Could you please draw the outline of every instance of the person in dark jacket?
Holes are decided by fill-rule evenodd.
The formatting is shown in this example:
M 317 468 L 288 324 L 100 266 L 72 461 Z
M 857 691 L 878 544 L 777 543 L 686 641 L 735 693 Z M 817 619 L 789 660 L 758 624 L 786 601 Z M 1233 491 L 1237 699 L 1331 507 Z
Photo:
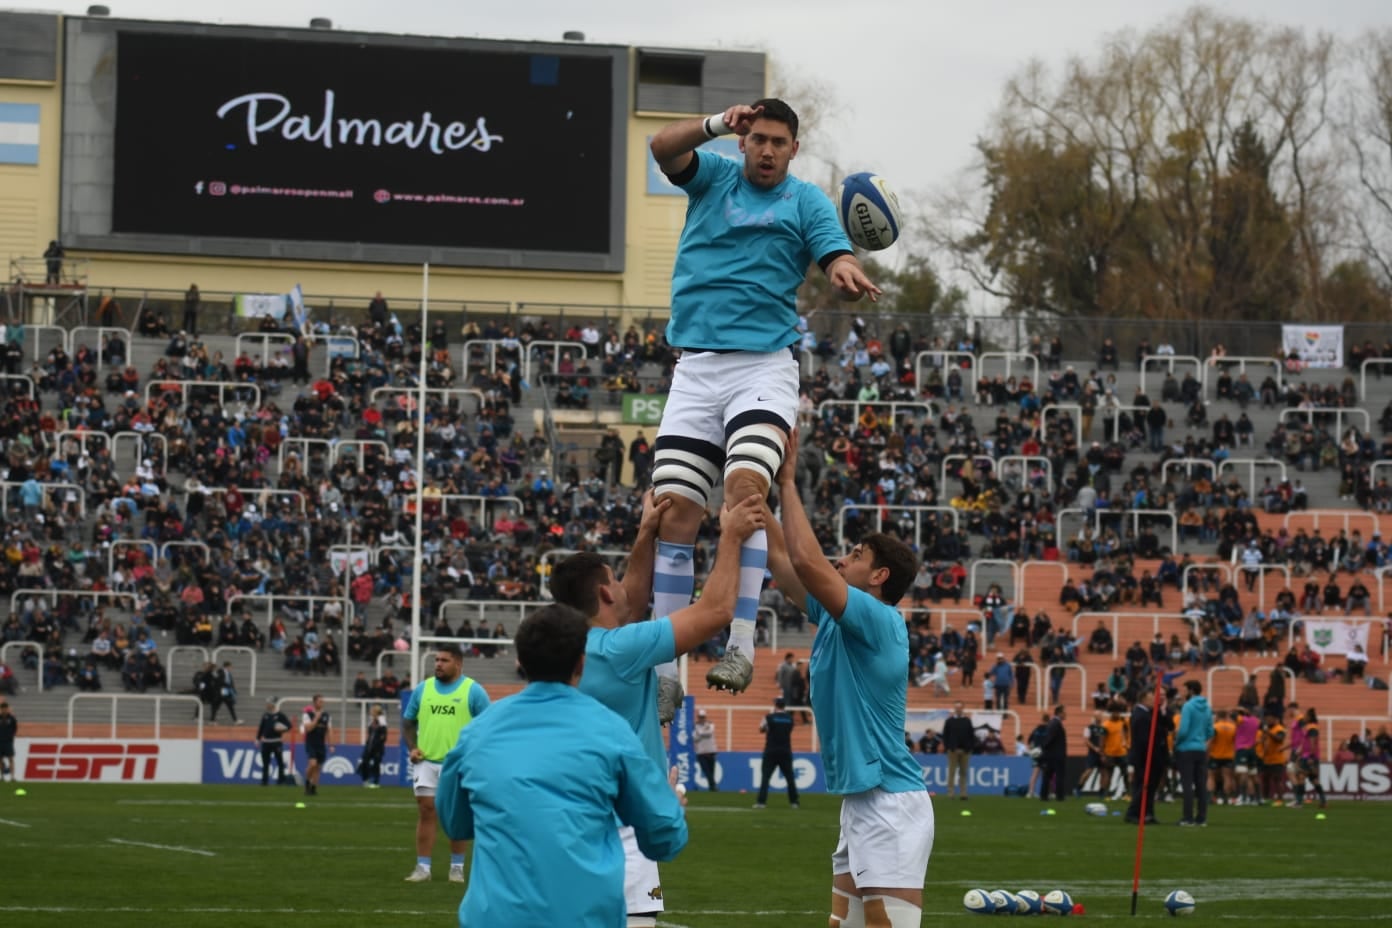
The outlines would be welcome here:
M 364 782 L 366 788 L 380 788 L 381 766 L 384 757 L 387 741 L 387 728 L 383 706 L 374 704 L 370 711 L 370 717 L 362 755 L 358 767 L 358 771 Z
M 1041 771 L 1040 797 L 1042 801 L 1048 801 L 1050 784 L 1053 784 L 1057 800 L 1061 801 L 1065 800 L 1064 771 L 1067 759 L 1067 735 L 1064 726 L 1066 711 L 1064 705 L 1056 705 L 1041 743 L 1040 767 Z
M 974 750 L 976 741 L 973 722 L 965 713 L 964 703 L 959 700 L 954 704 L 953 715 L 943 723 L 943 746 L 948 758 L 948 766 L 946 796 L 951 799 L 954 782 L 958 784 L 958 798 L 965 801 L 968 793 L 970 757 Z
M 1156 718 L 1155 691 L 1147 687 L 1139 692 L 1131 716 L 1131 747 L 1129 760 L 1133 771 L 1132 797 L 1124 819 L 1130 824 L 1139 824 L 1141 817 L 1141 801 L 1144 796 L 1144 814 L 1146 824 L 1159 824 L 1154 814 L 1155 794 L 1169 766 L 1168 737 L 1173 727 L 1164 709 L 1163 699 Z M 1153 721 L 1155 730 L 1152 748 L 1150 742 Z
M 782 696 L 775 699 L 775 711 L 768 714 L 760 724 L 760 729 L 767 736 L 762 759 L 762 775 L 758 799 L 754 807 L 760 809 L 765 807 L 772 773 L 776 769 L 781 772 L 786 782 L 790 805 L 795 809 L 799 806 L 797 789 L 792 762 L 791 734 L 795 723 L 792 714 L 786 711 L 786 702 Z

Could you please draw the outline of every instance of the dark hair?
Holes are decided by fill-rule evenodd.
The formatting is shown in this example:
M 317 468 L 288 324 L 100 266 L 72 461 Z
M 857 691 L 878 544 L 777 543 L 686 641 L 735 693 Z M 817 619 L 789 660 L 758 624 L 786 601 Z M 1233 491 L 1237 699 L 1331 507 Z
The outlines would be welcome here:
M 565 604 L 553 604 L 542 609 L 523 620 L 514 638 L 518 664 L 530 682 L 569 682 L 584 653 L 588 630 L 588 619 L 577 610 Z
M 860 544 L 873 554 L 872 566 L 876 569 L 885 568 L 889 569 L 889 576 L 881 587 L 881 600 L 890 605 L 897 605 L 911 585 L 917 569 L 917 559 L 908 545 L 895 537 L 884 533 L 872 533 L 861 539 Z
M 799 128 L 799 121 L 797 115 L 787 103 L 777 98 L 764 98 L 755 101 L 752 106 L 756 108 L 763 107 L 760 118 L 783 123 L 787 125 L 793 139 L 797 139 Z
M 1184 687 L 1191 696 L 1197 696 L 1201 694 L 1203 689 L 1201 682 L 1196 680 L 1189 680 L 1184 683 Z
M 447 653 L 459 659 L 463 658 L 463 650 L 460 644 L 453 642 L 447 642 L 438 645 L 435 649 L 437 653 Z
M 554 568 L 549 579 L 548 587 L 555 602 L 575 609 L 587 617 L 597 614 L 599 610 L 597 587 L 606 581 L 606 563 L 601 556 L 593 552 L 580 552 L 565 559 Z

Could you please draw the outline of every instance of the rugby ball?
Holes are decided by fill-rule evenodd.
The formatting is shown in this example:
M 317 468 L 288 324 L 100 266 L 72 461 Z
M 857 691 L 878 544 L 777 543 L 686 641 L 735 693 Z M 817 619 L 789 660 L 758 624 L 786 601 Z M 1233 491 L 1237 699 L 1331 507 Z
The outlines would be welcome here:
M 1018 914 L 1019 908 L 1019 904 L 1017 899 L 1014 894 L 1008 891 L 1001 890 L 991 891 L 992 900 L 997 902 L 997 907 L 996 914 L 1001 915 L 1013 915 Z
M 1045 914 L 1070 915 L 1073 910 L 1073 901 L 1067 892 L 1060 890 L 1053 890 L 1044 896 L 1042 902 L 1042 909 Z
M 1090 802 L 1085 805 L 1084 810 L 1086 814 L 1093 816 L 1100 816 L 1104 817 L 1108 815 L 1108 808 L 1104 803 L 1098 802 Z
M 966 892 L 963 899 L 964 907 L 970 912 L 977 914 L 993 914 L 995 910 L 995 905 L 991 896 L 987 891 L 979 889 L 973 889 Z
M 1015 894 L 1018 904 L 1018 914 L 1038 915 L 1043 911 L 1041 898 L 1038 892 L 1031 890 L 1022 890 Z
M 882 177 L 868 172 L 851 174 L 841 183 L 837 198 L 838 215 L 845 231 L 855 245 L 865 250 L 876 251 L 888 248 L 898 239 L 901 229 L 901 215 L 897 196 Z
M 1187 916 L 1194 914 L 1195 900 L 1188 892 L 1181 890 L 1176 890 L 1169 893 L 1165 899 L 1164 904 L 1167 911 L 1171 916 Z

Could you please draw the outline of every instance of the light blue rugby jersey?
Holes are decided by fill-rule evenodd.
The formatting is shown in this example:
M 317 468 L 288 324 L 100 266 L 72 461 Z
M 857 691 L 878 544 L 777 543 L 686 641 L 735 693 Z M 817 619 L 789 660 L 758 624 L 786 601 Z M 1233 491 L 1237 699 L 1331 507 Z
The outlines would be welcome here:
M 654 668 L 675 658 L 675 642 L 671 623 L 664 617 L 656 620 L 636 622 L 613 629 L 590 627 L 587 638 L 585 666 L 579 688 L 620 716 L 627 722 L 659 769 L 665 773 L 668 769 L 667 756 L 657 712 L 657 677 Z
M 921 767 L 905 745 L 908 641 L 906 625 L 899 611 L 858 589 L 850 588 L 844 613 L 837 621 L 810 594 L 806 600 L 808 619 L 817 626 L 809 667 L 812 705 L 817 722 L 828 792 L 845 795 L 863 792 L 876 787 L 892 793 L 926 790 Z
M 625 924 L 624 855 L 615 820 L 632 825 L 641 851 L 652 860 L 669 860 L 688 842 L 684 811 L 666 781 L 665 769 L 655 768 L 625 722 L 596 701 L 561 683 L 532 683 L 520 693 L 499 702 L 467 728 L 444 761 L 436 801 L 441 823 L 450 837 L 474 840 L 470 885 L 459 907 L 459 926 L 498 928 L 616 928 Z
M 690 200 L 674 266 L 668 340 L 674 347 L 773 352 L 799 341 L 795 293 L 810 265 L 838 252 L 851 253 L 851 245 L 826 194 L 815 186 L 790 175 L 769 191 L 753 185 L 744 177 L 742 164 L 698 149 L 695 175 L 682 186 Z

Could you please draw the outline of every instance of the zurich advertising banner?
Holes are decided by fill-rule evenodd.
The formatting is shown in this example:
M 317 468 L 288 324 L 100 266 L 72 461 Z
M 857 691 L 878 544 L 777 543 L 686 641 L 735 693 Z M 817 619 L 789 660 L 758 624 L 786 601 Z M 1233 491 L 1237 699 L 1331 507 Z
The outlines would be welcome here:
M 203 744 L 203 784 L 260 784 L 262 775 L 261 751 L 254 743 L 235 741 L 209 742 Z M 321 786 L 361 786 L 363 781 L 356 771 L 362 752 L 361 745 L 336 745 L 324 763 L 319 782 Z M 381 781 L 383 785 L 404 785 L 404 763 L 395 751 L 389 750 L 383 760 Z M 302 774 L 307 765 L 307 758 L 302 744 L 296 744 L 293 750 L 287 743 L 283 756 L 293 772 Z M 276 774 L 273 760 L 271 776 Z
M 973 756 L 969 768 L 968 794 L 978 796 L 1003 796 L 1007 787 L 1028 786 L 1032 762 L 1027 758 L 996 756 Z M 736 792 L 740 791 L 757 792 L 761 784 L 762 756 L 760 752 L 722 752 L 717 755 L 717 788 L 722 791 Z M 800 792 L 826 792 L 826 783 L 820 755 L 815 753 L 795 753 L 793 764 L 795 781 Z M 915 755 L 923 769 L 924 782 L 932 793 L 945 793 L 947 784 L 947 764 L 945 755 Z M 673 753 L 673 760 L 679 771 L 679 781 L 692 790 L 706 790 L 710 787 L 693 756 Z M 786 780 L 776 770 L 770 778 L 770 790 L 775 795 L 786 789 Z

